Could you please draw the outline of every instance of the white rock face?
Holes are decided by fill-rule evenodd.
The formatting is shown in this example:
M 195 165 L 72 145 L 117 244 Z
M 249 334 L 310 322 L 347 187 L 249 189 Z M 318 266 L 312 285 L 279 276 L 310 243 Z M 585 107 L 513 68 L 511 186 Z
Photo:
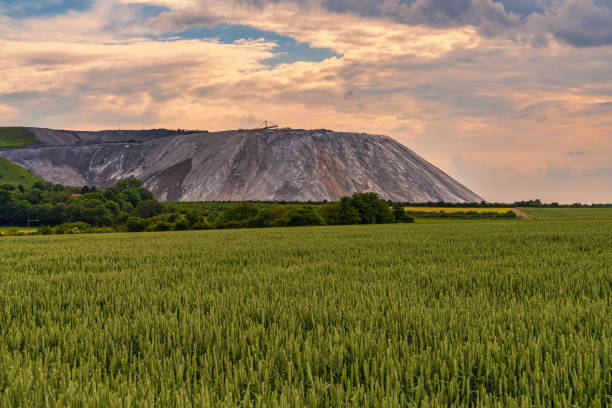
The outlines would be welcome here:
M 0 150 L 0 155 L 30 170 L 49 181 L 72 185 L 93 185 L 105 188 L 126 177 L 139 177 L 160 201 L 236 201 L 240 200 L 333 201 L 356 192 L 373 191 L 388 200 L 418 202 L 438 201 L 455 202 L 479 202 L 483 199 L 401 144 L 385 136 L 350 133 L 338 133 L 325 130 L 280 130 L 232 131 L 214 133 L 170 134 L 152 139 L 144 131 L 135 136 L 108 139 L 88 131 L 88 141 L 72 144 L 78 132 L 66 132 L 66 139 L 62 139 L 62 131 L 37 130 L 46 136 L 41 142 L 57 144 L 35 147 Z

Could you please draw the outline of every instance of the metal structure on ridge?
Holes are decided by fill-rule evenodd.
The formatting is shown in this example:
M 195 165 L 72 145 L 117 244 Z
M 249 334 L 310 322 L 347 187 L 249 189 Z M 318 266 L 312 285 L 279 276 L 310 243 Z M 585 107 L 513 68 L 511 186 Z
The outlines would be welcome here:
M 261 123 L 259 127 L 253 130 L 261 130 L 278 129 L 278 125 L 275 124 L 266 120 L 262 123 Z

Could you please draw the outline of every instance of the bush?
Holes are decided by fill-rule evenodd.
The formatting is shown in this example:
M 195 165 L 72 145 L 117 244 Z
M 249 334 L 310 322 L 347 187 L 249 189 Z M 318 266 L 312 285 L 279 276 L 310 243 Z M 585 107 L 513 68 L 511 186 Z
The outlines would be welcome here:
M 79 234 L 83 232 L 87 232 L 91 227 L 90 225 L 84 222 L 70 222 L 68 223 L 64 223 L 57 226 L 54 229 L 55 234 Z
M 195 223 L 192 227 L 193 230 L 207 230 L 212 228 L 210 225 L 203 221 L 202 221 Z
M 167 231 L 171 230 L 172 226 L 171 224 L 165 221 L 162 221 L 155 224 L 152 229 L 154 231 Z
M 338 222 L 343 225 L 361 224 L 361 218 L 358 210 L 354 206 L 351 197 L 342 197 L 339 206 Z
M 401 203 L 394 203 L 392 207 L 392 212 L 395 219 L 395 222 L 400 223 L 410 223 L 414 222 L 414 218 L 407 214 L 406 210 L 403 204 Z
M 38 230 L 39 234 L 44 235 L 52 235 L 54 231 L 53 232 L 53 228 L 47 225 L 42 225 Z
M 134 218 L 129 218 L 126 223 L 126 228 L 128 232 L 141 232 L 146 230 L 149 224 L 149 223 L 146 219 Z
M 250 202 L 242 202 L 237 204 L 236 204 L 224 211 L 216 222 L 216 226 L 219 228 L 238 228 L 247 226 L 249 220 L 257 216 L 258 212 L 257 206 Z
M 181 220 L 176 221 L 176 223 L 174 229 L 178 231 L 186 230 L 190 229 L 190 227 L 189 222 L 184 218 L 179 219 Z
M 335 225 L 340 223 L 340 212 L 341 208 L 339 203 L 332 203 L 330 204 L 326 204 L 318 206 L 316 211 L 325 221 L 329 225 Z
M 313 207 L 299 207 L 293 209 L 289 211 L 288 216 L 288 226 L 310 226 L 323 225 L 326 223 L 321 216 L 315 211 Z
M 280 206 L 276 205 L 271 207 L 263 209 L 258 212 L 257 216 L 249 220 L 249 227 L 263 227 L 282 226 L 287 225 L 287 209 Z
M 161 214 L 164 212 L 164 208 L 162 204 L 155 200 L 149 200 L 145 201 L 139 202 L 136 208 L 136 216 L 143 218 L 151 218 Z

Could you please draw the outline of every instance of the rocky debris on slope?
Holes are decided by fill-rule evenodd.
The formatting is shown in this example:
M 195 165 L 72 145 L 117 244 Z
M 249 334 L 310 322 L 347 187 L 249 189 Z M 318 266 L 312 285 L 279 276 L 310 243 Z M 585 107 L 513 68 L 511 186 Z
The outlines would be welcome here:
M 373 191 L 388 200 L 418 202 L 438 201 L 455 202 L 479 202 L 483 199 L 403 145 L 386 136 L 334 132 L 325 130 L 304 130 L 280 129 L 268 130 L 181 134 L 158 138 L 145 137 L 138 143 L 118 142 L 79 144 L 68 146 L 42 146 L 0 151 L 0 155 L 29 169 L 49 181 L 72 185 L 93 185 L 105 188 L 126 177 L 139 177 L 158 199 L 168 201 L 237 201 L 241 200 L 318 201 L 333 201 L 356 192 Z

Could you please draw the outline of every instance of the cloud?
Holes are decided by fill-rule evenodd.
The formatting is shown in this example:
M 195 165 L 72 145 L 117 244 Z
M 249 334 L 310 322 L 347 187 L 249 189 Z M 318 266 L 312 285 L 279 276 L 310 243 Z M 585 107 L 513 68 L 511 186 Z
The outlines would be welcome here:
M 19 115 L 19 111 L 15 108 L 11 106 L 3 104 L 0 104 L 0 121 L 3 123 L 8 123 Z
M 612 196 L 609 187 L 612 182 L 612 167 L 606 166 L 579 169 L 568 166 L 558 167 L 550 165 L 541 167 L 534 171 L 527 171 L 511 166 L 490 164 L 479 161 L 471 157 L 455 156 L 452 160 L 456 170 L 462 177 L 474 180 L 472 188 L 486 191 L 493 196 L 495 201 L 506 202 L 510 203 L 516 201 L 534 199 L 539 198 L 546 202 L 559 202 L 568 204 L 576 202 L 595 203 L 612 203 Z
M 559 167 L 549 166 L 546 171 L 547 177 L 552 180 L 558 180 L 562 181 L 569 180 L 582 180 L 592 178 L 603 178 L 608 181 L 612 181 L 612 166 L 601 166 L 585 169 L 576 169 L 569 166 Z
M 387 134 L 401 141 L 490 200 L 509 200 L 539 197 L 551 201 L 609 201 L 609 163 L 612 150 L 612 79 L 609 74 L 612 58 L 609 46 L 577 47 L 556 38 L 542 21 L 554 17 L 561 3 L 505 1 L 457 1 L 444 4 L 426 1 L 397 1 L 244 2 L 180 0 L 132 1 L 98 1 L 87 10 L 21 19 L 0 16 L 0 48 L 11 63 L 0 66 L 0 119 L 3 123 L 81 129 L 160 127 L 218 130 L 256 126 L 266 118 L 285 126 Z M 310 57 L 308 50 L 327 49 L 328 55 Z M 531 46 L 537 34 L 546 37 L 539 47 Z M 520 30 L 534 38 L 518 38 Z M 485 28 L 498 17 L 502 23 Z
M 180 7 L 164 14 L 152 22 L 160 30 L 180 30 L 199 25 L 213 25 L 236 19 L 244 21 L 251 15 L 276 7 L 298 7 L 302 15 L 322 10 L 339 14 L 352 14 L 368 18 L 380 18 L 414 26 L 441 28 L 475 27 L 482 35 L 491 36 L 505 35 L 509 38 L 526 41 L 537 46 L 545 45 L 553 38 L 577 47 L 598 46 L 612 44 L 612 7 L 608 1 L 590 0 L 389 0 L 312 0 L 231 0 L 222 2 L 218 0 L 193 0 L 193 5 Z
M 587 47 L 608 45 L 612 44 L 612 3 L 605 1 L 581 0 L 567 0 L 558 3 L 556 7 L 549 8 L 545 14 L 532 14 L 527 21 L 527 30 L 540 38 L 548 33 L 561 40 L 575 47 Z

